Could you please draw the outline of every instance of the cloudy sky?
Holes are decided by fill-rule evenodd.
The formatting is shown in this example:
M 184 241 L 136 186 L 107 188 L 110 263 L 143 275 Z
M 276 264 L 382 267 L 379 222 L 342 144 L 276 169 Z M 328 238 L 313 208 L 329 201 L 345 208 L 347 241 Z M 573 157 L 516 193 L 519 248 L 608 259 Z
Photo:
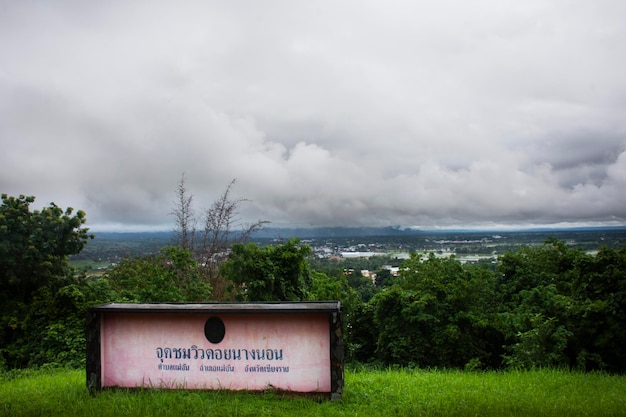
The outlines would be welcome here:
M 234 178 L 234 196 L 251 200 L 240 208 L 242 220 L 269 220 L 273 226 L 413 226 L 422 228 L 551 225 L 626 225 L 626 2 L 622 0 L 327 0 L 76 1 L 0 1 L 0 192 L 36 196 L 38 205 L 52 203 L 86 211 L 91 229 L 172 228 L 175 191 L 183 171 L 198 212 L 209 206 Z

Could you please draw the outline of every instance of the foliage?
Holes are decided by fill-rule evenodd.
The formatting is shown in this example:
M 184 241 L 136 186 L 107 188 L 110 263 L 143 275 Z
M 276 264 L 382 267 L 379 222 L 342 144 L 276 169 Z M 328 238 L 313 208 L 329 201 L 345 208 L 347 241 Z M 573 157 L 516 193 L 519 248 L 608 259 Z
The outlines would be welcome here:
M 602 248 L 596 256 L 591 259 L 587 257 L 581 259 L 576 265 L 579 272 L 573 282 L 574 293 L 576 300 L 576 316 L 572 328 L 575 337 L 576 343 L 572 350 L 576 353 L 577 366 L 584 369 L 604 367 L 612 371 L 626 372 L 626 352 L 624 348 L 626 344 L 626 246 L 619 249 Z
M 350 360 L 389 365 L 470 369 L 501 369 L 569 368 L 589 371 L 600 369 L 618 373 L 626 371 L 626 248 L 602 248 L 593 256 L 551 237 L 541 246 L 519 248 L 500 257 L 497 271 L 488 266 L 463 264 L 453 258 L 424 257 L 414 254 L 402 263 L 398 278 L 381 268 L 391 259 L 368 260 L 367 265 L 379 275 L 375 283 L 360 274 L 362 264 L 356 261 L 323 264 L 323 270 L 311 270 L 311 249 L 297 240 L 273 246 L 238 243 L 230 232 L 235 220 L 237 205 L 243 200 L 231 200 L 230 187 L 206 214 L 204 232 L 196 234 L 189 198 L 181 181 L 178 218 L 188 233 L 179 236 L 184 244 L 166 248 L 154 255 L 125 259 L 102 278 L 92 279 L 72 271 L 67 256 L 80 252 L 89 238 L 83 211 L 63 210 L 53 204 L 41 210 L 30 210 L 34 197 L 2 197 L 0 216 L 0 368 L 78 366 L 84 364 L 84 314 L 91 305 L 109 302 L 198 302 L 231 298 L 243 301 L 340 300 L 344 311 L 346 357 Z M 221 286 L 216 296 L 212 282 Z
M 331 277 L 322 272 L 316 271 L 311 271 L 311 285 L 308 296 L 310 301 L 340 301 L 342 309 L 344 328 L 344 356 L 346 361 L 360 360 L 354 356 L 356 352 L 360 347 L 354 338 L 353 328 L 350 324 L 358 319 L 359 310 L 364 304 L 361 300 L 359 295 L 348 283 L 347 277 L 343 274 Z
M 235 299 L 242 301 L 291 301 L 306 300 L 311 283 L 310 270 L 306 259 L 311 253 L 310 247 L 299 244 L 299 240 L 293 239 L 282 245 L 260 247 L 254 243 L 233 245 L 227 262 L 222 265 L 221 274 L 234 285 L 232 289 L 235 293 Z
M 537 313 L 528 318 L 527 330 L 518 332 L 516 336 L 516 342 L 507 348 L 511 354 L 505 357 L 505 363 L 511 367 L 527 369 L 557 367 L 568 367 L 567 358 L 564 353 L 572 333 L 554 317 L 547 318 L 540 313 Z
M 360 297 L 363 302 L 368 302 L 378 291 L 374 283 L 370 278 L 363 276 L 360 270 L 348 270 L 343 273 L 346 275 L 349 285 L 358 293 Z
M 601 248 L 596 257 L 577 250 L 569 249 L 564 243 L 550 238 L 541 248 L 528 248 L 504 255 L 500 268 L 502 272 L 500 287 L 504 296 L 506 313 L 504 317 L 508 326 L 509 353 L 506 358 L 508 365 L 525 368 L 555 366 L 566 366 L 584 369 L 608 369 L 619 372 L 626 372 L 626 355 L 621 348 L 626 342 L 626 247 L 619 249 Z
M 453 258 L 441 259 L 433 255 L 425 258 L 415 254 L 401 265 L 400 275 L 391 286 L 379 291 L 369 303 L 374 313 L 375 335 L 375 355 L 357 355 L 360 360 L 380 359 L 383 363 L 428 367 L 452 367 L 469 369 L 510 367 L 527 369 L 550 367 L 567 367 L 587 370 L 602 369 L 626 373 L 626 355 L 621 347 L 626 341 L 626 248 L 618 249 L 601 248 L 595 256 L 570 248 L 556 239 L 548 239 L 542 247 L 527 247 L 505 254 L 501 259 L 497 274 L 485 265 L 462 265 Z M 367 325 L 356 320 L 350 325 L 355 334 L 367 335 Z
M 376 353 L 378 337 L 378 330 L 374 323 L 375 312 L 373 304 L 361 302 L 357 304 L 352 316 L 347 322 L 347 326 L 346 339 L 345 343 L 348 348 L 347 360 L 354 361 L 360 363 L 377 363 Z
M 390 269 L 380 269 L 375 272 L 375 285 L 378 287 L 383 288 L 392 286 L 395 282 L 395 278 L 392 273 Z
M 118 301 L 131 302 L 200 302 L 210 300 L 211 288 L 189 251 L 179 247 L 170 246 L 163 249 L 159 255 L 136 258 L 127 258 L 105 275 Z
M 381 292 L 372 303 L 375 307 L 374 314 L 374 322 L 378 329 L 378 337 L 376 343 L 376 353 L 384 364 L 397 364 L 402 366 L 413 365 L 429 366 L 428 359 L 428 353 L 432 351 L 430 344 L 430 335 L 426 333 L 428 320 L 432 319 L 431 315 L 421 314 L 409 307 L 417 305 L 420 301 L 414 292 L 404 291 L 399 287 L 394 287 L 384 292 Z
M 75 215 L 72 208 L 63 210 L 53 203 L 41 210 L 30 211 L 30 205 L 35 201 L 35 197 L 27 197 L 22 195 L 17 198 L 2 194 L 2 204 L 0 208 L 0 289 L 0 301 L 10 300 L 27 302 L 36 289 L 70 273 L 68 255 L 79 253 L 89 238 L 88 229 L 81 227 L 86 221 L 85 213 L 79 210 Z
M 388 364 L 413 365 L 423 367 L 496 367 L 499 363 L 498 353 L 502 342 L 500 331 L 496 326 L 495 316 L 497 303 L 494 274 L 485 267 L 477 266 L 463 266 L 453 258 L 441 259 L 432 255 L 425 259 L 414 253 L 410 259 L 402 264 L 397 284 L 385 291 L 379 293 L 372 301 L 375 307 L 375 321 L 379 330 L 377 353 L 380 359 Z
M 210 287 L 205 281 L 189 251 L 176 247 L 167 247 L 159 255 L 126 259 L 104 277 L 96 279 L 88 279 L 83 276 L 71 277 L 56 281 L 55 285 L 48 285 L 41 287 L 34 293 L 31 302 L 25 307 L 25 317 L 19 324 L 19 336 L 14 343 L 4 349 L 8 367 L 23 367 L 58 366 L 83 367 L 85 360 L 85 340 L 84 331 L 86 310 L 91 306 L 109 302 L 197 302 L 204 301 L 210 297 Z
M 79 346 L 82 328 L 73 323 L 64 323 L 63 309 L 72 309 L 72 291 L 63 292 L 62 287 L 71 284 L 72 271 L 70 267 L 68 256 L 79 252 L 91 237 L 82 225 L 86 222 L 85 212 L 79 210 L 74 215 L 72 207 L 63 210 L 53 203 L 40 210 L 29 210 L 36 198 L 27 196 L 11 197 L 3 194 L 0 209 L 0 358 L 0 365 L 11 367 L 26 366 L 40 362 L 37 356 L 44 351 L 56 350 L 50 346 L 61 343 L 72 348 Z M 45 322 L 39 316 L 52 320 Z
M 311 271 L 311 284 L 308 296 L 310 300 L 321 301 L 332 301 L 337 300 L 341 302 L 342 306 L 342 311 L 349 316 L 353 313 L 356 306 L 360 304 L 359 296 L 355 290 L 351 288 L 346 277 L 342 274 L 332 277 L 324 273 L 317 271 Z

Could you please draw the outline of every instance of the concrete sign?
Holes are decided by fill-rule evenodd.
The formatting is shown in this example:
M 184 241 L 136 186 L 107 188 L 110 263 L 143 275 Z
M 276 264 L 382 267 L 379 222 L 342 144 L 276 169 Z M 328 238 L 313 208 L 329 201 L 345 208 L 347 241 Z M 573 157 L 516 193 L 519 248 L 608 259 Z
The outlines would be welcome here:
M 339 302 L 304 302 L 296 303 L 194 304 L 107 304 L 91 308 L 88 313 L 87 382 L 90 390 L 99 390 L 105 387 L 152 387 L 178 389 L 279 390 L 299 393 L 328 394 L 329 398 L 340 398 L 343 385 L 343 345 L 341 307 Z

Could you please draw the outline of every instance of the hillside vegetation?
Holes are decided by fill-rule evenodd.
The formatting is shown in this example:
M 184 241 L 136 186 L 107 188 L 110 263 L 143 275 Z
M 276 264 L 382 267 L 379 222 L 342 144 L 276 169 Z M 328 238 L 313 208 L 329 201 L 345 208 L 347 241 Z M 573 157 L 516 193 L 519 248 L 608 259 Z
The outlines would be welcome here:
M 462 264 L 456 258 L 412 253 L 408 259 L 398 260 L 398 276 L 381 267 L 374 281 L 342 262 L 315 262 L 311 248 L 297 239 L 266 245 L 240 241 L 234 243 L 217 230 L 206 236 L 218 236 L 223 240 L 216 252 L 206 252 L 212 246 L 183 244 L 163 247 L 158 253 L 120 259 L 116 266 L 96 277 L 74 271 L 68 257 L 81 252 L 90 237 L 84 225 L 85 213 L 51 206 L 41 211 L 30 211 L 33 198 L 1 196 L 0 221 L 0 369 L 67 366 L 82 369 L 85 361 L 84 319 L 86 310 L 92 305 L 110 302 L 178 302 L 341 300 L 344 314 L 347 362 L 410 368 L 485 370 L 554 368 L 625 373 L 626 367 L 626 247 L 599 246 L 593 253 L 569 246 L 561 240 L 549 237 L 542 245 L 522 246 L 499 256 L 497 263 Z

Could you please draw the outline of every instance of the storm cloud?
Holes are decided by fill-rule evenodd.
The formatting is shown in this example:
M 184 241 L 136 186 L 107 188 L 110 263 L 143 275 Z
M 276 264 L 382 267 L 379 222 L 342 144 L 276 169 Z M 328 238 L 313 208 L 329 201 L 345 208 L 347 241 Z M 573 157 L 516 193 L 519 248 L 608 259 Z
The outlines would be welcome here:
M 504 227 L 546 225 L 626 225 L 626 107 L 626 3 L 620 0 L 576 1 L 567 0 L 375 1 L 200 1 L 16 2 L 0 0 L 0 192 L 33 195 L 41 205 L 51 202 L 85 210 L 92 229 L 171 228 L 176 186 L 183 172 L 198 209 L 209 206 L 235 177 L 234 196 L 249 199 L 240 212 L 243 219 L 271 221 L 274 226 Z

